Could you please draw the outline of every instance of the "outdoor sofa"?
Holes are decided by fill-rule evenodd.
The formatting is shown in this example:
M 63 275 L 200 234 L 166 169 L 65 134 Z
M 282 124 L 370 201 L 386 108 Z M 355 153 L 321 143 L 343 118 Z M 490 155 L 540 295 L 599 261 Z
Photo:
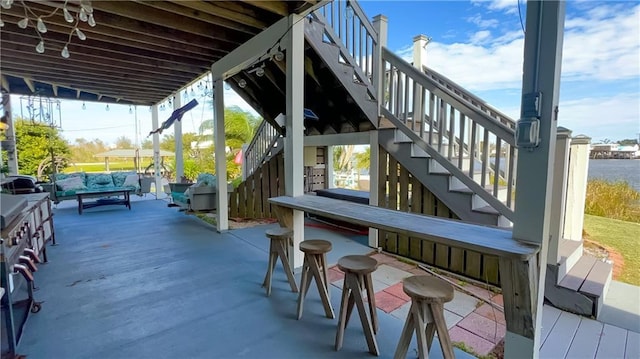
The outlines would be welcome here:
M 73 199 L 77 198 L 76 193 L 79 191 L 104 191 L 129 189 L 134 193 L 140 193 L 140 176 L 135 172 L 132 171 L 128 172 L 94 173 L 77 172 L 68 174 L 64 173 L 55 174 L 54 182 L 43 184 L 43 188 L 50 193 L 51 200 L 56 204 L 64 200 Z

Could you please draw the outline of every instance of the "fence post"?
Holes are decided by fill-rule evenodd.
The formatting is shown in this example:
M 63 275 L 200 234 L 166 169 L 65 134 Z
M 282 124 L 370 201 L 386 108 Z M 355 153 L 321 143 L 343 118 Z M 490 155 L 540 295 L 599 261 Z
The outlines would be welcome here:
M 582 135 L 571 138 L 570 147 L 567 190 L 567 198 L 566 203 L 563 236 L 566 239 L 581 241 L 582 237 L 584 216 L 584 211 L 586 199 L 587 182 L 589 159 L 589 149 L 592 138 Z

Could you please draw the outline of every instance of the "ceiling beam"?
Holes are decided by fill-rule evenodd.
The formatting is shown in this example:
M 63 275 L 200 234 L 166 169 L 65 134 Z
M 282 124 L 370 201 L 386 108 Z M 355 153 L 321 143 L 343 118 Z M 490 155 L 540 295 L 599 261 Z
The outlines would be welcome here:
M 286 3 L 277 1 L 251 1 L 245 0 L 243 2 L 264 10 L 283 16 L 289 16 L 289 9 Z
M 5 75 L 0 75 L 0 81 L 2 88 L 3 88 L 8 92 L 10 93 L 11 91 L 11 87 Z
M 231 10 L 225 7 L 219 6 L 220 2 L 189 1 L 174 0 L 171 2 L 177 3 L 186 7 L 206 13 L 211 15 L 222 16 L 236 22 L 262 30 L 268 27 L 269 23 L 261 20 L 257 17 L 253 17 L 249 14 L 246 14 L 241 11 Z
M 254 36 L 258 31 L 258 29 L 224 17 L 203 12 L 198 10 L 183 6 L 184 2 L 178 3 L 173 3 L 169 1 L 137 1 L 149 6 L 175 14 L 202 21 L 208 23 L 213 24 L 244 33 L 250 36 Z
M 52 85 L 52 90 L 55 96 L 57 97 L 58 95 L 58 86 L 56 85 Z
M 192 34 L 206 37 L 233 45 L 237 45 L 243 42 L 250 37 L 249 35 L 243 36 L 237 33 L 210 23 L 196 20 L 188 21 L 182 21 L 182 19 L 172 14 L 140 3 L 136 3 L 128 1 L 101 1 L 92 3 L 94 10 L 97 10 L 128 18 L 139 20 L 152 24 L 166 28 L 170 28 Z M 101 18 L 96 15 L 97 20 Z
M 36 89 L 34 85 L 32 80 L 28 78 L 24 77 L 23 76 L 23 80 L 26 85 L 32 93 L 35 93 L 36 91 Z M 19 75 L 15 77 L 19 77 L 22 75 Z

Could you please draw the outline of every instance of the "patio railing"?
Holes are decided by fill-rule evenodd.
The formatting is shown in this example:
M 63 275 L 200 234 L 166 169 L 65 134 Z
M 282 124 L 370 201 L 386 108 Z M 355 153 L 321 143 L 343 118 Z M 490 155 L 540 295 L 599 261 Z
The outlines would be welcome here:
M 276 153 L 280 151 L 282 147 L 277 145 L 278 141 L 282 136 L 277 128 L 273 126 L 267 121 L 263 120 L 257 130 L 251 142 L 245 151 L 243 164 L 244 178 L 251 176 L 262 164 Z

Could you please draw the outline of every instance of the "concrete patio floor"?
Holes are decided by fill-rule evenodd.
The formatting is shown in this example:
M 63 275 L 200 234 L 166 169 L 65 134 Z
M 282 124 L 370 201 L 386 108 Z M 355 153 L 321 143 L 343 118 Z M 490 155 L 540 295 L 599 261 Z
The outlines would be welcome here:
M 297 294 L 291 292 L 281 267 L 276 267 L 272 295 L 268 299 L 261 285 L 266 268 L 268 244 L 263 232 L 277 224 L 238 229 L 221 234 L 197 218 L 167 207 L 165 201 L 137 200 L 130 211 L 121 206 L 111 206 L 92 209 L 78 217 L 75 201 L 62 202 L 55 210 L 56 235 L 59 246 L 49 248 L 50 263 L 38 270 L 36 299 L 45 301 L 42 311 L 29 319 L 19 350 L 31 358 L 160 358 L 164 357 L 217 358 L 370 357 L 359 321 L 351 320 L 345 334 L 345 345 L 339 353 L 333 350 L 337 319 L 326 319 L 315 287 L 308 292 L 303 319 L 295 320 Z M 402 279 L 414 274 L 426 274 L 423 270 L 389 255 L 372 253 L 372 249 L 364 245 L 366 238 L 344 230 L 328 229 L 322 223 L 307 221 L 304 237 L 329 239 L 334 246 L 327 259 L 330 268 L 346 254 L 371 254 L 381 263 L 372 277 L 381 326 L 377 338 L 382 357 L 392 357 L 410 305 L 408 297 L 402 292 Z M 640 349 L 635 332 L 594 321 L 544 306 L 541 357 L 574 357 L 577 352 L 583 357 L 640 357 Z M 445 306 L 445 315 L 452 340 L 462 342 L 480 356 L 489 353 L 505 335 L 504 315 L 499 311 L 466 293 L 457 290 L 454 300 Z M 330 271 L 332 305 L 338 314 L 342 273 L 334 266 Z M 500 295 L 469 284 L 463 288 L 502 306 Z M 597 335 L 589 341 L 595 344 L 590 353 L 583 350 L 581 336 Z M 436 339 L 430 357 L 439 359 L 442 355 Z M 456 348 L 457 358 L 473 357 Z M 410 346 L 408 358 L 416 353 L 415 340 Z M 605 334 L 616 332 L 615 346 Z M 634 325 L 633 316 L 626 315 L 626 325 Z M 553 340 L 563 334 L 565 341 Z

